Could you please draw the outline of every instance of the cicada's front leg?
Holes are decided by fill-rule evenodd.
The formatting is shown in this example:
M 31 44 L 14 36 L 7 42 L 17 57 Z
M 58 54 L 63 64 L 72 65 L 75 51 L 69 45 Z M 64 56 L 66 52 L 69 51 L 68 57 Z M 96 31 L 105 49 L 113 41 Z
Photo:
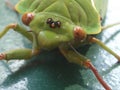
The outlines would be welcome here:
M 24 36 L 25 37 L 29 40 L 32 41 L 33 39 L 33 37 L 31 33 L 30 33 L 24 28 L 17 24 L 10 24 L 6 26 L 3 31 L 0 32 L 0 38 L 2 38 L 8 31 L 12 29 L 17 32 Z
M 30 59 L 33 55 L 32 54 L 32 50 L 30 49 L 14 49 L 16 50 L 11 50 L 7 52 L 0 53 L 0 60 L 7 60 L 20 59 Z
M 61 52 L 66 58 L 70 63 L 75 63 L 83 66 L 90 69 L 94 74 L 99 82 L 101 83 L 106 90 L 111 90 L 111 89 L 107 84 L 102 78 L 95 67 L 94 66 L 90 61 L 89 59 L 79 53 L 72 47 L 70 48 L 72 49 L 68 48 L 67 49 L 63 46 L 60 46 L 59 48 Z
M 33 37 L 36 35 L 33 35 L 24 28 L 16 24 L 8 24 L 10 25 L 6 26 L 4 30 L 0 32 L 0 38 L 1 38 L 11 29 L 12 29 L 17 32 L 21 34 L 33 43 L 33 48 L 31 49 L 23 48 L 25 49 L 19 49 L 11 50 L 6 52 L 0 53 L 0 60 L 4 60 L 19 59 L 29 59 L 33 56 L 39 53 L 39 51 L 37 47 L 38 47 L 36 43 L 37 43 L 36 40 L 37 42 L 36 37 Z

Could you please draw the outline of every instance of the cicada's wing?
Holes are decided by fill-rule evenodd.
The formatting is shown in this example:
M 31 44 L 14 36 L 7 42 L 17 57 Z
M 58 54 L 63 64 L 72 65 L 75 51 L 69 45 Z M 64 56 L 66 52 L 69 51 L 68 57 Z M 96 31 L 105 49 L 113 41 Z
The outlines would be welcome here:
M 15 7 L 18 12 L 22 14 L 24 14 L 26 12 L 41 12 L 46 8 L 48 7 L 56 1 L 57 0 L 48 0 L 50 1 L 46 0 L 20 0 L 19 2 Z
M 97 34 L 101 32 L 101 25 L 100 20 L 100 16 L 94 5 L 94 4 L 93 0 L 75 0 L 80 6 L 84 11 L 84 12 L 86 16 L 86 24 L 85 24 L 80 21 L 82 23 L 80 23 L 82 27 L 83 29 L 84 27 L 84 31 L 85 30 L 87 34 Z

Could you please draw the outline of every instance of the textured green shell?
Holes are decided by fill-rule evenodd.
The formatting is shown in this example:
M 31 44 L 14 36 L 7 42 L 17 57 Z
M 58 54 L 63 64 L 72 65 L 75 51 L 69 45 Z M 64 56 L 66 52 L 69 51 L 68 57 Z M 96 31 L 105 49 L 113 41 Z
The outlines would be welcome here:
M 16 5 L 16 9 L 19 13 L 24 14 L 26 12 L 33 12 L 37 14 L 37 13 L 44 12 L 50 12 L 64 17 L 72 21 L 75 25 L 80 26 L 85 30 L 87 34 L 97 34 L 101 32 L 100 17 L 95 7 L 94 6 L 93 1 L 91 0 L 20 0 L 18 4 Z

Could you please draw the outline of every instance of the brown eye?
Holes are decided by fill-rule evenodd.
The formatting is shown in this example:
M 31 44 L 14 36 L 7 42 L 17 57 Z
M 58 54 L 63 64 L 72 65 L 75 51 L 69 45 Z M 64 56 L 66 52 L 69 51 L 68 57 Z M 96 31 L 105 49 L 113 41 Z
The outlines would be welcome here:
M 55 22 L 52 22 L 50 25 L 51 28 L 56 28 L 56 26 Z
M 56 21 L 55 23 L 57 27 L 60 27 L 61 26 L 61 22 L 60 21 Z
M 46 22 L 48 24 L 54 23 L 53 22 L 52 18 L 48 18 Z
M 48 18 L 46 22 L 48 24 L 50 24 L 48 25 L 52 28 L 56 28 L 56 27 L 60 28 L 61 24 L 61 22 L 59 21 L 55 21 L 51 18 Z
M 32 20 L 33 20 L 35 15 L 33 14 L 35 13 L 26 13 L 24 14 L 23 14 L 22 18 L 22 22 L 26 25 L 28 26 Z

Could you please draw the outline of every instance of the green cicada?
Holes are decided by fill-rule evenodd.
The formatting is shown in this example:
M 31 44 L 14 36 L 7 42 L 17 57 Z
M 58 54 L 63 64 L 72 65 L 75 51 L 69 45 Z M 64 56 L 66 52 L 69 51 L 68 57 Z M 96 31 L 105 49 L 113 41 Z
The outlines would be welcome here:
M 42 52 L 40 51 L 46 50 L 50 50 L 54 49 L 58 47 L 60 51 L 70 63 L 75 63 L 83 66 L 92 70 L 92 71 L 98 80 L 103 86 L 106 90 L 111 90 L 111 88 L 106 84 L 88 58 L 81 54 L 75 49 L 82 46 L 83 46 L 87 44 L 95 43 L 99 45 L 104 49 L 114 56 L 120 61 L 120 56 L 115 53 L 110 49 L 103 43 L 101 41 L 94 37 L 94 35 L 99 34 L 102 30 L 100 16 L 96 9 L 92 0 L 41 0 L 20 0 L 16 7 L 15 6 L 16 11 L 22 15 L 22 21 L 25 25 L 29 27 L 29 30 L 27 30 L 22 26 L 18 24 L 10 24 L 6 26 L 4 30 L 0 32 L 0 38 L 1 38 L 11 29 L 21 34 L 33 43 L 32 48 L 33 49 L 26 49 L 28 48 L 21 49 L 17 49 L 6 52 L 0 53 L 0 60 L 5 60 L 22 59 L 26 59 L 26 60 L 31 58 L 37 55 Z

